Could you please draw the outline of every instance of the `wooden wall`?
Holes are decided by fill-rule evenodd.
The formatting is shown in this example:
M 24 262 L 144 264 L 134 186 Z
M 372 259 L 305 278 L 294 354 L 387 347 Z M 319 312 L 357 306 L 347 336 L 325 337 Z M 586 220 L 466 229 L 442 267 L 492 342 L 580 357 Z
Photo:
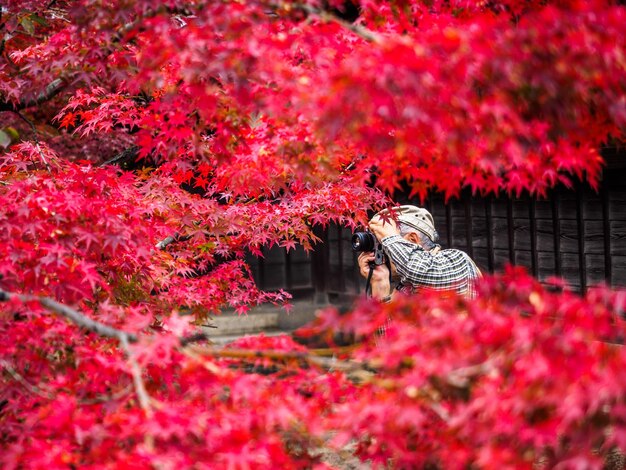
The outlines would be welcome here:
M 544 199 L 524 195 L 517 197 L 480 197 L 465 193 L 459 198 L 444 203 L 443 196 L 434 195 L 423 204 L 433 215 L 442 246 L 465 250 L 486 273 L 500 270 L 508 263 L 524 266 L 542 281 L 552 276 L 563 277 L 573 289 L 581 292 L 594 285 L 605 282 L 617 287 L 626 287 L 626 168 L 613 168 L 606 171 L 599 192 L 583 184 L 577 184 L 572 188 L 559 187 L 550 191 Z M 316 295 L 319 300 L 329 295 L 331 300 L 351 297 L 362 292 L 364 285 L 356 267 L 355 256 L 350 247 L 351 231 L 340 227 L 332 227 L 320 234 L 325 241 L 310 255 L 299 249 L 288 253 L 281 249 L 268 250 L 264 259 L 250 259 L 256 281 L 261 288 L 271 290 L 283 288 L 294 293 L 296 297 Z M 399 199 L 397 203 L 413 203 L 419 206 L 419 202 Z

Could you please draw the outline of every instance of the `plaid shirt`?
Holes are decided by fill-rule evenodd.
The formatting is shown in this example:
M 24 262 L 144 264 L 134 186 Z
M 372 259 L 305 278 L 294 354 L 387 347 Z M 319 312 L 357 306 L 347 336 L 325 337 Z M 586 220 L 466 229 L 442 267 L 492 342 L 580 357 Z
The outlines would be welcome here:
M 384 238 L 381 242 L 386 253 L 394 264 L 401 279 L 401 284 L 397 290 L 404 291 L 408 290 L 415 291 L 422 289 L 431 289 L 443 291 L 454 291 L 460 295 L 472 298 L 476 297 L 475 282 L 481 276 L 481 272 L 471 258 L 465 253 L 456 249 L 439 250 L 434 253 L 424 251 L 420 246 L 406 240 L 401 235 L 394 235 Z

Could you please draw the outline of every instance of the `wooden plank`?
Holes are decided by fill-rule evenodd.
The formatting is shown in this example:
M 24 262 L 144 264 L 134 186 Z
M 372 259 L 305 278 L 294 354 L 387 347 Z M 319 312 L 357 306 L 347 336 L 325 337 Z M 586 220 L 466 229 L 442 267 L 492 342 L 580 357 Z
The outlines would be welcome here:
M 285 264 L 285 250 L 282 248 L 277 246 L 271 247 L 273 248 L 263 250 L 264 258 L 264 263 L 266 266 L 273 265 Z
M 259 262 L 257 258 L 250 255 L 248 255 L 245 260 L 248 265 L 253 279 L 254 279 L 255 283 L 260 289 L 264 288 L 260 284 Z
M 486 198 L 476 196 L 471 198 L 471 202 L 472 212 L 474 214 L 484 214 L 486 209 L 486 205 L 488 204 L 488 199 Z
M 465 210 L 465 206 L 463 202 L 455 198 L 450 201 L 448 205 L 450 209 L 450 213 L 451 217 L 456 218 L 465 218 L 466 215 Z
M 493 249 L 494 267 L 495 267 L 494 271 L 502 271 L 506 265 L 510 264 L 509 253 L 508 248 L 507 250 L 497 249 Z
M 609 212 L 609 194 L 607 188 L 602 188 L 601 192 L 602 196 L 603 224 L 604 251 L 605 257 L 605 269 L 607 282 L 610 286 L 612 283 L 612 269 L 611 244 L 610 227 Z
M 484 248 L 480 247 L 474 249 L 474 254 L 472 258 L 482 272 L 485 273 L 489 272 L 489 251 L 486 247 Z
M 529 198 L 526 196 L 521 196 L 520 198 L 516 198 L 512 200 L 512 212 L 513 218 L 517 219 L 521 219 L 528 218 L 528 214 Z
M 451 243 L 450 248 L 455 248 L 467 251 L 467 220 L 463 217 L 452 217 L 451 238 Z
M 553 241 L 555 257 L 555 275 L 560 276 L 562 272 L 561 259 L 560 252 L 561 254 L 561 226 L 559 210 L 559 201 L 560 197 L 558 192 L 554 191 L 552 196 L 551 205 L 553 217 L 552 219 L 553 227 Z
M 583 206 L 583 219 L 588 220 L 601 221 L 603 212 L 603 203 L 600 195 L 588 189 L 585 193 L 585 198 Z
M 531 241 L 531 230 L 530 221 L 527 219 L 521 219 L 517 218 L 519 219 L 514 219 L 514 238 L 513 246 L 515 251 L 521 250 L 524 251 L 531 251 L 532 246 Z
M 292 288 L 296 288 L 313 287 L 311 267 L 310 263 L 294 263 L 291 267 L 290 277 L 291 277 L 290 283 Z
M 473 223 L 471 202 L 467 197 L 464 201 L 465 216 L 466 226 L 466 252 L 472 259 L 474 256 L 473 246 L 472 239 L 472 229 Z
M 489 272 L 493 272 L 495 268 L 494 266 L 493 251 L 493 240 L 492 236 L 493 226 L 492 210 L 491 205 L 492 197 L 489 196 L 486 201 L 485 207 L 486 227 L 486 238 L 487 242 L 488 258 L 487 269 Z
M 328 242 L 329 230 L 318 227 L 314 227 L 314 234 L 323 241 L 315 247 L 317 248 L 311 253 L 311 258 L 312 281 L 314 288 L 314 302 L 319 303 L 323 303 L 328 301 L 328 285 L 327 281 L 330 270 L 329 260 L 330 256 L 331 243 Z
M 529 202 L 529 209 L 530 231 L 531 250 L 532 258 L 532 272 L 534 276 L 538 276 L 537 242 L 538 237 L 537 232 L 537 222 L 535 214 L 536 204 L 535 200 L 531 199 Z
M 581 291 L 584 293 L 587 287 L 586 281 L 587 275 L 584 255 L 585 247 L 585 237 L 583 215 L 583 206 L 585 203 L 585 196 L 584 191 L 577 190 L 576 194 L 577 200 L 577 218 L 578 240 L 578 250 L 580 271 L 579 271 Z
M 578 253 L 578 225 L 576 220 L 562 219 L 558 222 L 560 222 L 560 253 Z
M 580 271 L 579 258 L 576 253 L 561 253 L 561 259 L 562 273 L 561 277 L 563 277 L 573 290 L 580 291 Z
M 340 243 L 333 243 L 329 244 L 328 251 L 328 264 L 335 266 L 351 266 L 355 261 L 355 255 L 352 249 L 350 244 L 346 242 Z M 342 248 L 341 250 L 338 248 Z
M 305 261 L 310 263 L 310 254 L 305 251 L 303 247 L 299 246 L 298 246 L 294 249 L 289 251 L 291 263 L 305 262 Z
M 602 220 L 584 220 L 584 253 L 589 254 L 604 254 L 605 250 L 604 224 Z M 602 262 L 604 266 L 604 259 Z
M 532 271 L 532 253 L 528 250 L 515 250 L 515 265 L 524 266 L 530 274 Z
M 433 209 L 431 213 L 433 217 L 436 231 L 439 235 L 438 243 L 445 245 L 447 244 L 448 236 L 448 227 L 446 213 L 446 209 L 443 203 L 443 200 L 434 199 L 432 202 L 432 207 Z
M 508 199 L 501 197 L 495 198 L 492 201 L 492 214 L 494 218 L 500 217 L 505 218 L 507 217 L 507 211 Z
M 626 220 L 626 190 L 620 189 L 609 189 L 609 220 L 614 221 L 622 220 L 622 221 Z
M 511 263 L 515 263 L 514 258 L 514 231 L 513 208 L 513 204 L 512 200 L 507 200 L 507 223 L 508 231 L 507 229 L 508 241 L 509 255 L 509 259 Z
M 553 215 L 552 210 L 552 204 L 550 200 L 546 199 L 540 199 L 535 201 L 535 218 L 538 220 L 552 220 Z
M 472 220 L 472 225 L 471 244 L 474 249 L 479 248 L 488 248 L 488 223 L 486 218 L 482 217 L 474 217 Z
M 604 255 L 592 254 L 585 254 L 585 261 L 586 283 L 588 287 L 600 284 L 606 281 L 604 262 Z
M 452 220 L 450 207 L 451 206 L 447 205 L 445 206 L 446 212 L 446 221 L 447 233 L 446 235 L 447 247 L 452 247 L 453 243 L 452 231 L 453 229 L 452 224 Z
M 507 219 L 498 217 L 494 217 L 492 220 L 493 224 L 492 234 L 494 251 L 496 249 L 509 249 L 508 224 Z
M 537 278 L 543 281 L 553 276 L 556 276 L 556 257 L 554 252 L 543 252 L 539 251 L 537 254 L 538 272 Z
M 573 191 L 569 190 L 559 190 L 559 216 L 561 220 L 576 220 L 577 214 L 577 206 L 576 195 Z
M 613 267 L 612 286 L 622 288 L 626 287 L 626 256 L 622 255 L 615 255 L 613 258 Z
M 284 289 L 287 285 L 287 281 L 284 266 L 275 266 L 273 267 L 267 267 L 264 271 L 264 276 L 263 289 L 269 290 L 273 290 Z
M 551 220 L 538 219 L 536 222 L 537 238 L 537 243 L 536 248 L 538 252 L 549 252 L 554 253 L 555 249 L 554 242 L 553 221 Z
M 334 225 L 331 225 L 327 230 L 327 237 L 326 241 L 332 243 L 339 241 L 342 237 L 344 228 L 340 228 Z
M 626 220 L 621 220 L 619 221 L 610 221 L 611 251 L 611 255 L 621 256 L 626 254 Z M 613 262 L 614 266 L 617 264 Z

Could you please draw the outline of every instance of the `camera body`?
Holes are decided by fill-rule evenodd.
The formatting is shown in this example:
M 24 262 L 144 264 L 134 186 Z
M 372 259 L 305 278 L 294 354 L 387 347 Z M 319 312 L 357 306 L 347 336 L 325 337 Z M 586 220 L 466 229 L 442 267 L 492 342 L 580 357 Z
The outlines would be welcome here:
M 363 232 L 355 232 L 352 237 L 352 249 L 356 252 L 374 252 L 375 259 L 374 260 L 374 265 L 381 265 L 386 263 L 386 260 L 382 245 L 372 233 L 368 231 Z

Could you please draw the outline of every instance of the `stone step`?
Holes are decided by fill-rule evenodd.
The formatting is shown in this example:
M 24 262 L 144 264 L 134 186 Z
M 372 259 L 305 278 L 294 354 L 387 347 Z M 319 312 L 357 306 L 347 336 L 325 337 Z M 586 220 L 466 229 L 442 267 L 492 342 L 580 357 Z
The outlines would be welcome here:
M 278 328 L 278 323 L 279 312 L 257 312 L 244 314 L 240 315 L 228 313 L 223 313 L 212 318 L 209 323 L 212 327 L 205 328 L 205 332 L 210 335 L 214 332 L 223 335 L 237 335 L 261 331 Z
M 284 308 L 271 305 L 263 305 L 253 308 L 247 314 L 238 314 L 231 309 L 225 310 L 220 314 L 212 317 L 208 323 L 211 327 L 203 327 L 204 331 L 213 342 L 222 344 L 246 335 L 252 335 L 262 333 L 269 335 L 277 335 L 283 333 L 289 333 L 313 320 L 318 309 L 328 306 L 317 304 L 310 300 L 293 302 L 291 311 L 286 312 Z

